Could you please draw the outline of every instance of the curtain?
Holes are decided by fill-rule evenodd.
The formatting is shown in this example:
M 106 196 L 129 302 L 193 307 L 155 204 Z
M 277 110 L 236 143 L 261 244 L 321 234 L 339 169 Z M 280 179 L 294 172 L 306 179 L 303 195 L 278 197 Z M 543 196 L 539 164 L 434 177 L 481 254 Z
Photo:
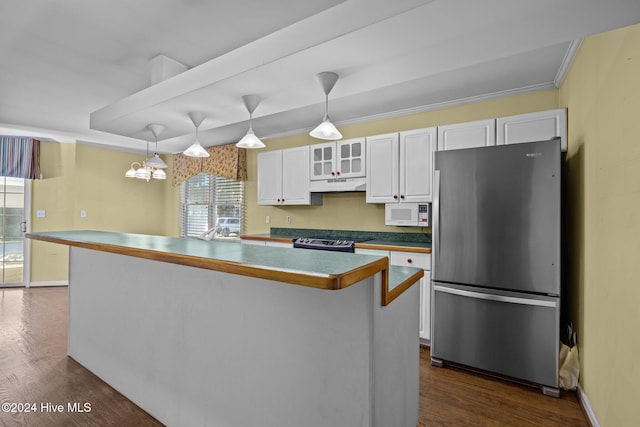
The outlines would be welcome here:
M 246 149 L 236 147 L 235 144 L 222 145 L 209 147 L 205 148 L 211 157 L 205 158 L 195 158 L 186 156 L 182 154 L 175 154 L 173 158 L 173 184 L 177 185 L 185 181 L 201 172 L 208 174 L 244 182 L 247 178 Z
M 11 136 L 0 136 L 0 176 L 30 179 L 40 179 L 40 141 L 29 137 Z

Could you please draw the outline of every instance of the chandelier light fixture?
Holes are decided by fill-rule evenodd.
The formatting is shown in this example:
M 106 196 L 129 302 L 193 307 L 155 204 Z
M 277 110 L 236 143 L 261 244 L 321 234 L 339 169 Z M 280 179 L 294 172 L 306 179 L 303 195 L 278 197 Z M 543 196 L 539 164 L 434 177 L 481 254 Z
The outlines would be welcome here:
M 338 140 L 342 138 L 342 134 L 337 129 L 330 121 L 328 113 L 328 96 L 338 79 L 338 74 L 331 72 L 322 72 L 317 75 L 317 77 L 325 94 L 325 115 L 323 121 L 314 129 L 309 133 L 312 137 L 325 140 Z
M 197 157 L 201 158 L 210 156 L 210 154 L 204 149 L 199 141 L 198 136 L 198 129 L 205 117 L 204 113 L 200 112 L 190 112 L 188 114 L 196 129 L 196 139 L 194 143 L 182 153 L 185 155 L 191 157 Z
M 242 97 L 244 104 L 246 108 L 249 113 L 249 128 L 246 134 L 236 145 L 237 147 L 242 148 L 253 149 L 264 148 L 265 144 L 256 136 L 252 128 L 252 115 L 255 110 L 259 104 L 261 100 L 259 96 L 255 95 L 246 95 Z
M 142 163 L 137 162 L 133 162 L 129 170 L 125 173 L 125 177 L 130 178 L 134 178 L 146 180 L 148 183 L 151 179 L 166 180 L 167 176 L 163 169 L 167 168 L 166 164 L 159 156 L 157 151 L 158 135 L 166 128 L 162 125 L 156 124 L 151 124 L 146 127 L 151 131 L 155 139 L 155 149 L 154 156 L 149 160 L 149 141 L 147 141 L 146 158 Z

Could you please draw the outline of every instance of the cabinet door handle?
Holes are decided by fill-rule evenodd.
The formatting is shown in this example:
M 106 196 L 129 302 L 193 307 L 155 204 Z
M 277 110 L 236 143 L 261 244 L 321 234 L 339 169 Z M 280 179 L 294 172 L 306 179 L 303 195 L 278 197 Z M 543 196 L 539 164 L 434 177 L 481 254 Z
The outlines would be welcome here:
M 410 265 L 412 262 L 413 262 L 411 258 L 408 258 L 407 261 Z
M 337 171 L 336 174 L 339 175 L 340 175 L 340 171 Z
M 334 176 L 335 176 L 335 172 L 331 172 L 331 175 Z
M 401 199 L 405 199 L 405 196 L 403 195 L 400 196 Z
M 398 196 L 397 195 L 393 195 L 393 198 L 397 200 L 398 198 Z

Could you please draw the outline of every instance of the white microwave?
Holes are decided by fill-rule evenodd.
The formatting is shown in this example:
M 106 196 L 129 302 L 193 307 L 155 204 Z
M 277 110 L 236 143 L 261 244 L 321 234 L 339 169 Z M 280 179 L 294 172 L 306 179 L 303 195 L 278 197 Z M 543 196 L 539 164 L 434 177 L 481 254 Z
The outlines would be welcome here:
M 427 227 L 431 226 L 431 219 L 430 215 L 431 207 L 429 203 L 389 203 L 385 205 L 385 225 L 402 226 L 414 226 Z

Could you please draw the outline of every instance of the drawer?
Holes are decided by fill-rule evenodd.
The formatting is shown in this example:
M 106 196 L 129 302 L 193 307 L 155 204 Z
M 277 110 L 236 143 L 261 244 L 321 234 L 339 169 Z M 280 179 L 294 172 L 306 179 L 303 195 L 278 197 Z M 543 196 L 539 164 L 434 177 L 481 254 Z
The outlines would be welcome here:
M 556 388 L 558 383 L 559 298 L 536 296 L 501 295 L 497 291 L 460 286 L 447 285 L 433 282 L 432 302 L 433 312 L 431 316 L 433 327 L 431 354 L 433 358 L 457 363 Z
M 404 266 L 410 266 L 420 268 L 424 270 L 431 270 L 431 254 L 417 253 L 410 252 L 390 251 L 390 261 L 391 265 Z

